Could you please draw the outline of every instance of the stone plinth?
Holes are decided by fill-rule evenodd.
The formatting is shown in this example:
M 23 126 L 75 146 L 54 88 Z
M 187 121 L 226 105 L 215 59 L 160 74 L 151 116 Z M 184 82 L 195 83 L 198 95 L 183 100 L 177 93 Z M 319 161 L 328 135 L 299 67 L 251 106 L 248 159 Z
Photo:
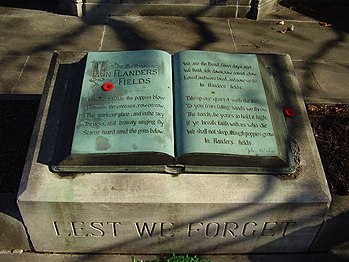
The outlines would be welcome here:
M 50 171 L 45 159 L 51 155 L 50 148 L 41 147 L 44 128 L 49 134 L 50 139 L 56 139 L 57 122 L 47 119 L 48 112 L 51 105 L 51 115 L 59 115 L 62 109 L 60 98 L 64 99 L 65 89 L 74 69 L 69 64 L 77 61 L 85 55 L 81 53 L 61 53 L 54 56 L 28 155 L 18 196 L 18 204 L 35 251 L 46 252 L 141 253 L 207 253 L 211 254 L 263 252 L 303 252 L 308 250 L 316 235 L 328 209 L 331 199 L 316 146 L 290 58 L 285 55 L 257 55 L 270 68 L 281 96 L 280 104 L 284 107 L 291 107 L 297 112 L 297 116 L 286 120 L 294 145 L 298 166 L 298 173 L 284 176 L 253 174 L 183 174 L 176 176 L 160 173 L 78 173 L 61 176 Z

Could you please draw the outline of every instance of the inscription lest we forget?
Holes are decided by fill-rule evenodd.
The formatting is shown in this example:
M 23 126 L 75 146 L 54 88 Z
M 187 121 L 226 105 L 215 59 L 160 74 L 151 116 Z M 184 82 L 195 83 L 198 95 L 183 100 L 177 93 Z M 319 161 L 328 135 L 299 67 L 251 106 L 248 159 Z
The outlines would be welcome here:
M 250 237 L 282 237 L 286 236 L 290 229 L 296 226 L 296 222 L 292 221 L 280 221 L 256 222 L 253 221 L 242 223 L 232 222 L 212 222 L 208 223 L 198 222 L 190 222 L 177 228 L 176 223 L 164 222 L 156 222 L 152 223 L 142 222 L 135 222 L 132 227 L 135 237 L 156 237 L 173 238 L 178 236 L 190 238 L 191 237 L 214 238 L 219 237 L 223 238 Z M 124 227 L 129 229 L 131 225 L 125 225 L 120 222 L 98 222 L 94 221 L 90 222 L 78 221 L 65 222 L 59 221 L 52 221 L 52 224 L 54 232 L 57 237 L 107 237 L 122 238 L 122 232 Z

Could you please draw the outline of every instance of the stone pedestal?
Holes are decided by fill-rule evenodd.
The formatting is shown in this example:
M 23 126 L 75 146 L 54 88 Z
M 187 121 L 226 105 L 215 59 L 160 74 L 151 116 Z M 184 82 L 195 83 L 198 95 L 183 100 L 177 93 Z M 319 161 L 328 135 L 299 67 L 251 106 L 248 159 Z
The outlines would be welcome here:
M 63 93 L 72 71 L 65 65 L 79 60 L 85 54 L 79 53 L 61 53 L 54 56 L 28 155 L 18 196 L 18 204 L 35 251 L 46 252 L 136 253 L 205 253 L 209 254 L 279 252 L 303 252 L 309 249 L 325 217 L 331 199 L 317 149 L 289 56 L 282 55 L 257 55 L 261 60 L 272 69 L 274 78 L 283 98 L 279 102 L 284 106 L 291 107 L 297 112 L 297 116 L 286 120 L 294 145 L 298 166 L 297 174 L 284 176 L 253 174 L 183 174 L 176 176 L 160 173 L 76 173 L 63 176 L 51 172 L 43 159 L 52 153 L 49 148 L 41 148 L 43 131 L 52 132 L 51 139 L 55 138 L 56 127 L 54 121 L 48 121 L 47 117 L 50 106 L 52 115 L 61 113 L 60 102 L 55 93 Z

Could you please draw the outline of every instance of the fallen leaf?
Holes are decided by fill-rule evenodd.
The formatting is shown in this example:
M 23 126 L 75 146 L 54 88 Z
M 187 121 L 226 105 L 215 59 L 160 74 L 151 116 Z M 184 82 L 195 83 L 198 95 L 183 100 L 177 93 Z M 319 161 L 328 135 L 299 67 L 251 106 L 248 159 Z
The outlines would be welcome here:
M 292 23 L 288 28 L 287 26 L 287 31 L 294 31 L 294 26 Z
M 286 34 L 287 30 L 283 29 L 280 29 L 282 30 L 277 31 L 283 34 Z
M 284 25 L 286 23 L 284 21 L 280 21 L 276 23 L 279 25 Z
M 324 22 L 319 22 L 319 25 L 322 26 L 327 27 L 331 27 L 332 25 L 332 24 Z
M 318 109 L 318 107 L 314 105 L 308 105 L 308 110 L 313 111 L 317 111 Z

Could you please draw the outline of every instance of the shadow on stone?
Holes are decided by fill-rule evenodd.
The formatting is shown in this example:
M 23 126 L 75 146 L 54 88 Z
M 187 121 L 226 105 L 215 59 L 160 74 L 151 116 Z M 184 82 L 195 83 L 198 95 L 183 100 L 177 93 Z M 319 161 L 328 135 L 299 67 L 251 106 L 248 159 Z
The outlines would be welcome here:
M 23 221 L 16 202 L 17 198 L 17 194 L 29 143 L 39 102 L 38 100 L 4 100 L 0 99 L 0 120 L 1 124 L 0 131 L 0 136 L 2 140 L 0 144 L 0 234 L 0 250 L 13 250 L 15 249 L 30 250 L 29 242 L 23 226 Z

